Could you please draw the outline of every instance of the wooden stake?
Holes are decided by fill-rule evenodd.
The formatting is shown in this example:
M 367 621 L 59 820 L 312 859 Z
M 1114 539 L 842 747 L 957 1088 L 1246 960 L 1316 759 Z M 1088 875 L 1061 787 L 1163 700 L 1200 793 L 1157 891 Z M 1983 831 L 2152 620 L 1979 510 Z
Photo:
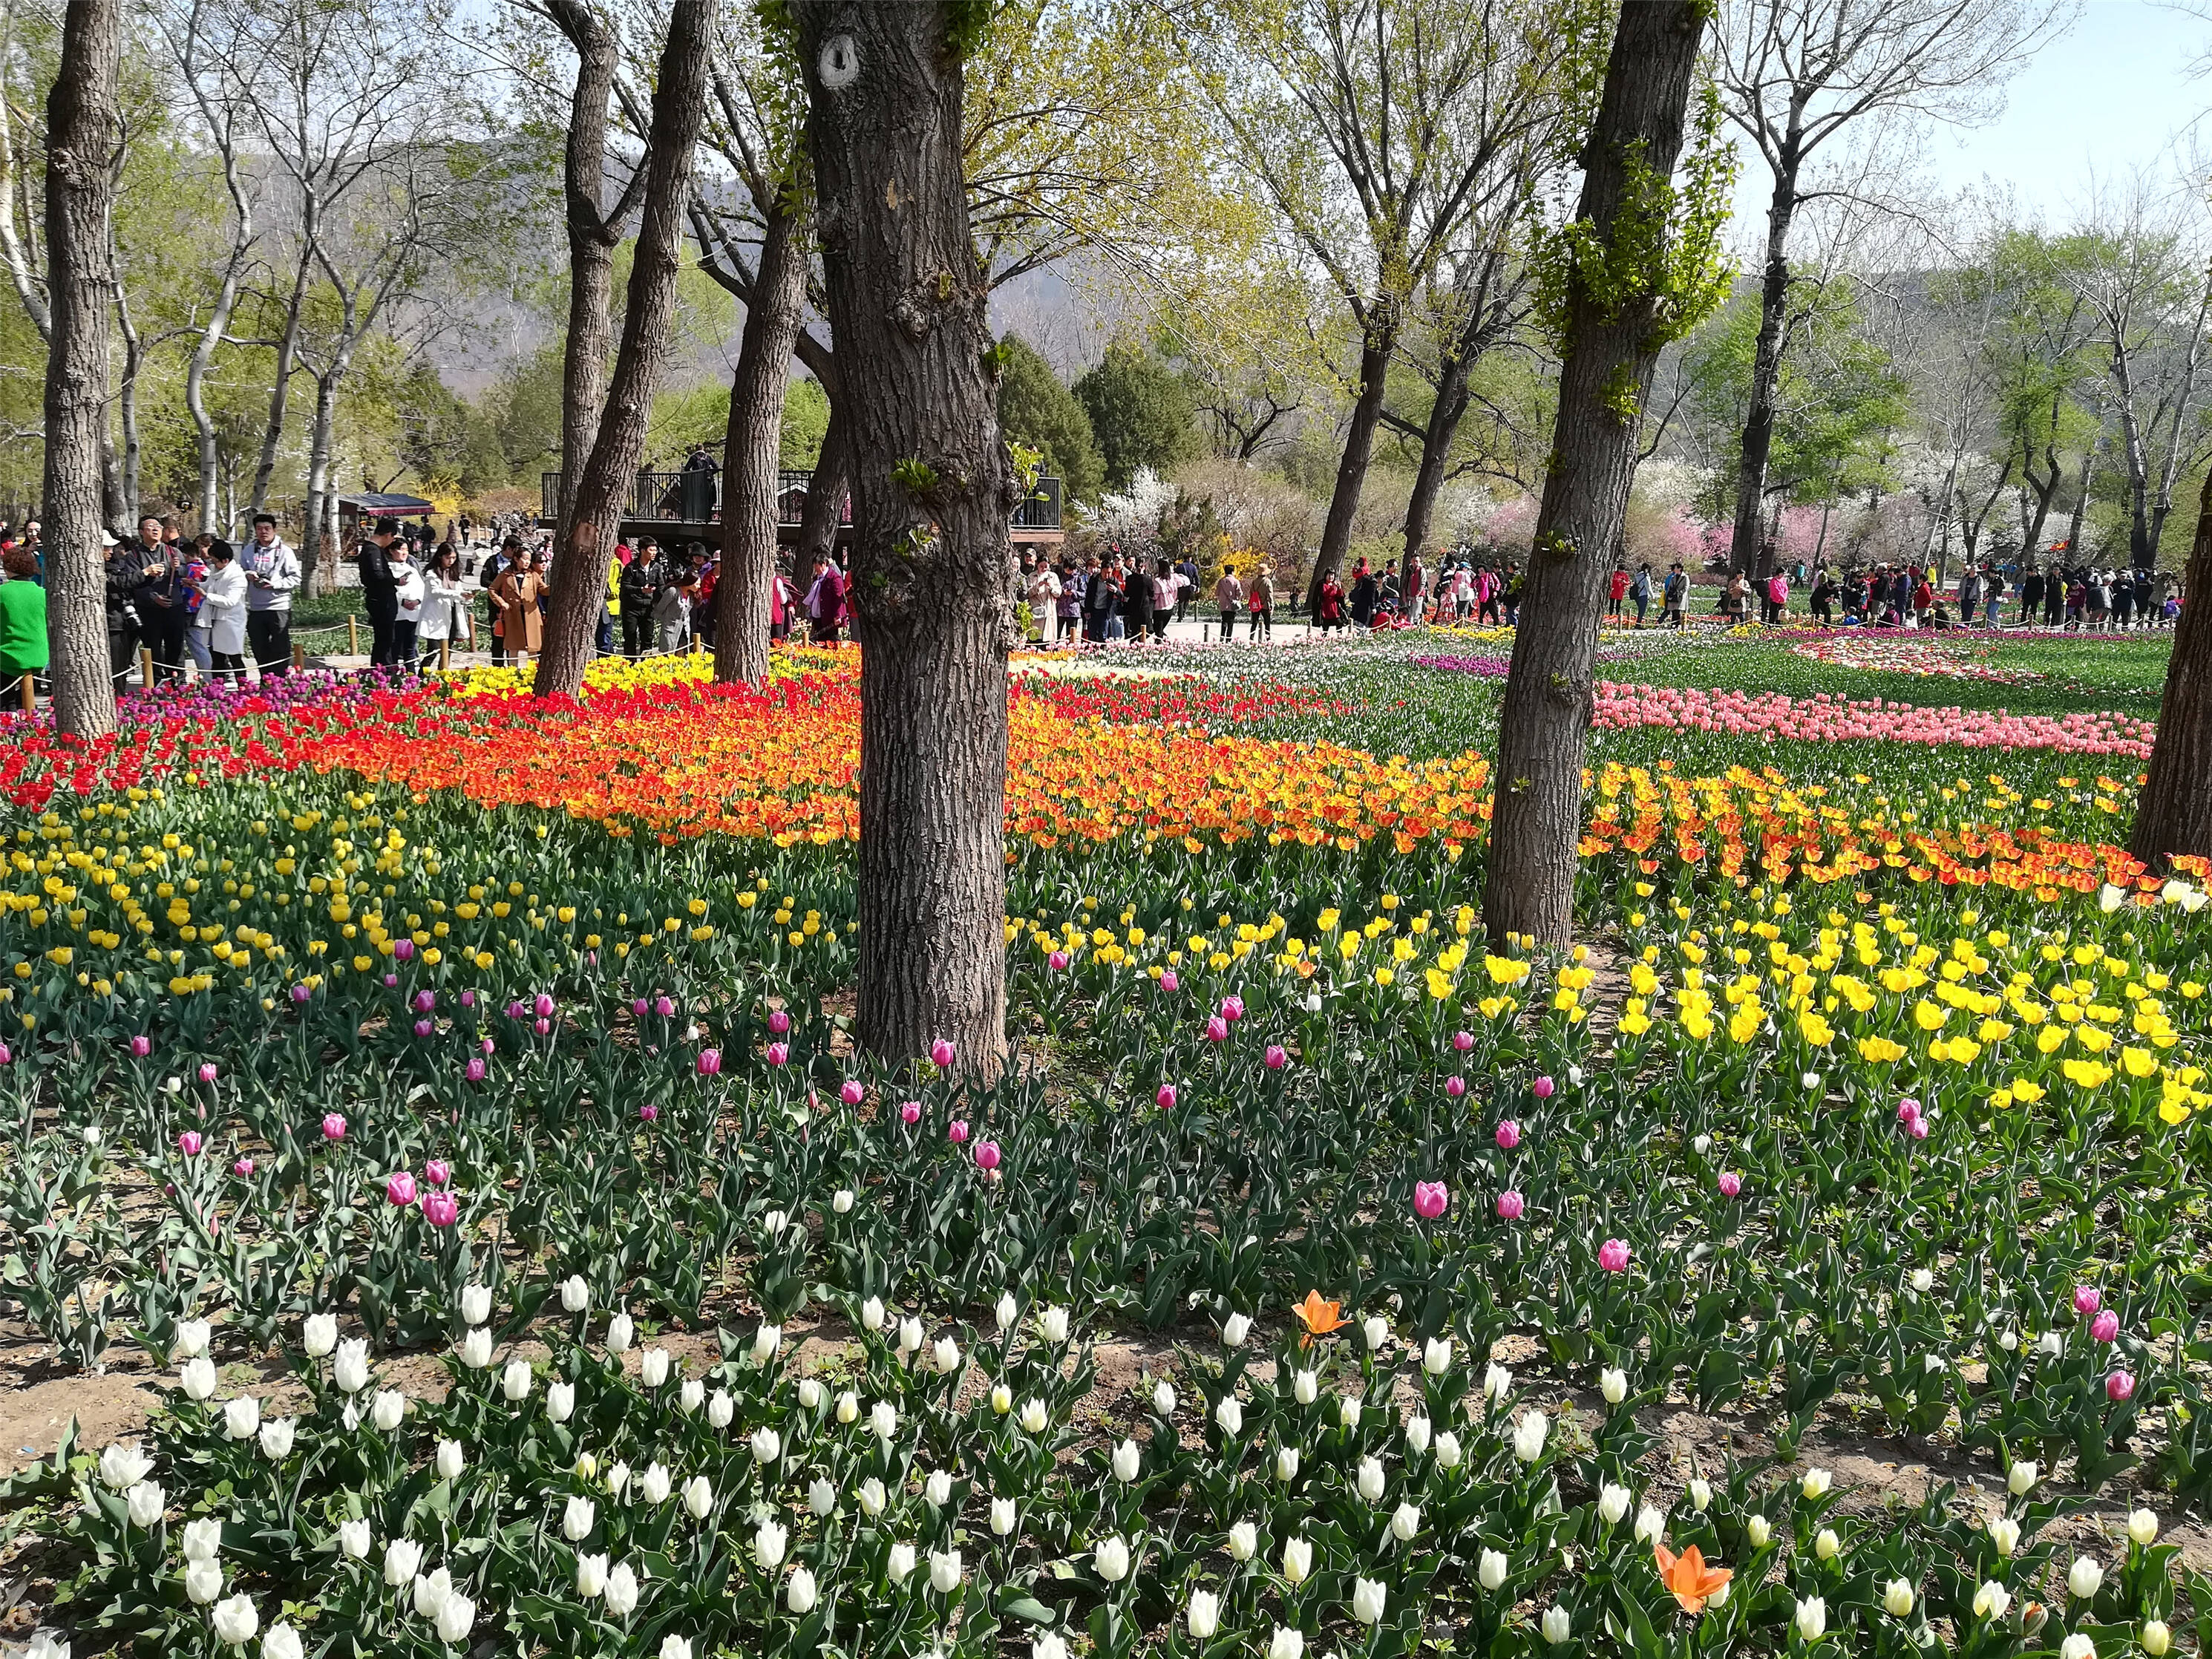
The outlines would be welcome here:
M 451 641 L 450 637 L 440 640 L 439 666 L 441 672 L 447 672 L 450 667 L 450 654 Z
M 27 714 L 35 713 L 36 704 L 35 678 L 33 672 L 26 672 L 21 678 L 21 688 L 22 709 Z
M 305 664 L 305 657 L 304 646 L 295 641 L 292 646 L 292 666 L 295 672 L 304 671 Z
M 155 672 L 153 654 L 149 647 L 142 646 L 140 654 L 142 689 L 150 690 L 155 683 Z
M 349 636 L 349 655 L 359 656 L 358 625 L 356 617 L 349 613 L 348 619 Z

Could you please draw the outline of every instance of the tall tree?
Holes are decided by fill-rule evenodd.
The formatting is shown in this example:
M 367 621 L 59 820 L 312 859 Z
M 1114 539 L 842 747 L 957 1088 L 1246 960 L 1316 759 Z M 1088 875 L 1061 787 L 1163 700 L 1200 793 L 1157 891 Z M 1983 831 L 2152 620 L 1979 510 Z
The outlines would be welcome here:
M 1162 473 L 1194 453 L 1198 447 L 1188 387 L 1168 366 L 1141 346 L 1118 340 L 1109 344 L 1103 361 L 1076 380 L 1072 391 L 1086 412 L 1103 458 L 1105 488 L 1124 490 L 1140 467 Z
M 1094 498 L 1103 480 L 1104 466 L 1088 412 L 1041 354 L 1018 336 L 1009 333 L 999 341 L 1000 380 L 998 399 L 999 417 L 1009 440 L 1032 447 L 1044 457 L 1043 471 L 1062 479 L 1066 501 L 1087 502 Z
M 694 155 L 703 121 L 715 9 L 710 0 L 674 0 L 658 69 L 644 167 L 647 176 L 635 251 L 625 302 L 623 334 L 600 421 L 578 478 L 563 538 L 557 545 L 543 653 L 535 667 L 532 689 L 538 696 L 574 696 L 595 652 L 597 627 L 605 614 L 606 581 L 623 505 L 641 454 L 653 398 L 669 347 Z
M 2190 600 L 2182 609 L 2166 674 L 2155 738 L 2130 836 L 2130 852 L 2155 868 L 2178 855 L 2212 858 L 2212 603 L 2199 596 L 2212 595 L 2212 472 L 2208 474 L 2200 498 L 2194 541 L 2183 578 Z
M 2074 15 L 2072 0 L 1723 0 L 1718 58 L 1729 118 L 1749 137 L 1771 179 L 1760 293 L 1761 321 L 1738 464 L 1732 549 L 1736 568 L 1749 571 L 1758 556 L 1777 410 L 1776 394 L 1793 281 L 1789 240 L 1802 207 L 1825 196 L 1879 193 L 1884 140 L 1894 144 L 1911 120 L 1931 117 L 1960 123 L 1981 118 L 2000 106 L 2004 82 L 2030 53 Z M 1850 136 L 1863 145 L 1851 176 L 1820 179 L 1807 171 L 1821 152 Z
M 1730 278 L 1717 251 L 1732 170 L 1710 95 L 1682 185 L 1675 184 L 1706 15 L 1707 0 L 1643 0 L 1620 8 L 1596 120 L 1584 150 L 1585 176 L 1578 210 L 1547 258 L 1545 311 L 1561 351 L 1559 413 L 1501 717 L 1484 910 L 1488 936 L 1501 946 L 1516 935 L 1552 949 L 1570 942 L 1596 642 L 1632 481 L 1644 407 L 1661 349 L 1718 305 Z
M 987 1080 L 999 1075 L 1005 1046 L 1005 790 L 1014 568 L 1007 526 L 1019 489 L 996 417 L 986 272 L 973 243 L 963 160 L 963 69 L 988 9 L 963 0 L 898 4 L 864 0 L 791 0 L 800 64 L 811 100 L 808 130 L 840 375 L 833 418 L 848 422 L 855 527 L 853 591 L 867 644 L 861 660 L 859 1039 L 877 1055 L 903 1061 L 949 1040 L 962 1069 Z
M 109 222 L 112 212 L 116 154 L 121 137 L 118 96 L 121 0 L 72 0 L 65 12 L 59 70 L 48 98 L 46 224 L 49 349 L 45 396 L 45 500 L 54 706 L 58 730 L 80 738 L 113 731 L 116 717 L 106 632 L 102 506 L 108 391 Z
M 1269 0 L 1267 4 L 1222 4 L 1214 26 L 1196 36 L 1209 100 L 1221 120 L 1231 157 L 1257 184 L 1287 230 L 1321 269 L 1348 314 L 1358 343 L 1352 404 L 1312 582 L 1343 564 L 1384 405 L 1388 372 L 1414 297 L 1425 289 L 1474 216 L 1495 209 L 1516 165 L 1542 134 L 1565 131 L 1561 109 L 1584 96 L 1596 70 L 1607 7 L 1578 0 Z

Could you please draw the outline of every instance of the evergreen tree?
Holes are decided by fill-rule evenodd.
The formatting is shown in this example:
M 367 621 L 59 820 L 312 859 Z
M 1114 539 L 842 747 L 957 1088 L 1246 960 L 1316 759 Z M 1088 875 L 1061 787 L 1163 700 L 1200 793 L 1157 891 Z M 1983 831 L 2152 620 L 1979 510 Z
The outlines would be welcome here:
M 1103 362 L 1076 381 L 1073 392 L 1087 412 L 1104 462 L 1104 483 L 1109 490 L 1124 490 L 1138 469 L 1147 467 L 1164 474 L 1200 448 L 1188 386 L 1165 364 L 1143 348 L 1117 341 L 1108 347 Z
M 1018 337 L 1009 333 L 1000 340 L 1000 370 L 998 404 L 1000 422 L 1007 439 L 1036 448 L 1044 453 L 1044 472 L 1062 478 L 1065 499 L 1088 502 L 1096 496 L 1103 482 L 1105 466 L 1088 412 L 1074 393 L 1060 380 L 1043 357 Z

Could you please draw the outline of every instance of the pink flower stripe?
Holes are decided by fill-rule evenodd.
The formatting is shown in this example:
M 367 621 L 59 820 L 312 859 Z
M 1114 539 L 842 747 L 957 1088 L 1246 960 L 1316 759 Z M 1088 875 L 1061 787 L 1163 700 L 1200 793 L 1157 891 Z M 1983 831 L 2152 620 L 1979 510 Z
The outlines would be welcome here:
M 2014 714 L 2008 712 L 1926 708 L 1881 700 L 1851 702 L 1828 693 L 1796 700 L 1784 694 L 1707 690 L 1600 682 L 1597 688 L 1595 722 L 1601 728 L 1621 730 L 1650 727 L 1747 736 L 1776 736 L 1816 742 L 1885 740 L 1915 744 L 2148 757 L 2155 730 L 2151 722 L 2115 714 L 2083 712 L 2060 716 Z

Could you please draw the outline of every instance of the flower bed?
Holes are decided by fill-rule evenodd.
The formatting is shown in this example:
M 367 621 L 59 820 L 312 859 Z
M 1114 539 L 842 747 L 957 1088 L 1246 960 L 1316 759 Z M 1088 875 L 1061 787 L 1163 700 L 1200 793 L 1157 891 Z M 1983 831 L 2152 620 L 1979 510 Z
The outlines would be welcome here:
M 1649 727 L 1717 732 L 1741 738 L 1781 737 L 1800 741 L 1837 743 L 1876 740 L 1921 744 L 2148 758 L 2154 731 L 2150 722 L 2124 716 L 2084 714 L 2050 716 L 1923 706 L 1881 700 L 1853 701 L 1826 694 L 1796 699 L 1780 693 L 1725 692 L 1601 682 L 1597 689 L 1595 724 L 1601 728 L 1620 730 Z
M 1994 641 L 1972 644 L 1946 636 L 1893 631 L 1876 637 L 1833 632 L 1791 646 L 1796 654 L 1816 663 L 1859 671 L 1901 673 L 1921 677 L 1975 680 L 1996 684 L 2030 684 L 2045 677 L 2031 671 L 1999 668 L 1990 660 Z

